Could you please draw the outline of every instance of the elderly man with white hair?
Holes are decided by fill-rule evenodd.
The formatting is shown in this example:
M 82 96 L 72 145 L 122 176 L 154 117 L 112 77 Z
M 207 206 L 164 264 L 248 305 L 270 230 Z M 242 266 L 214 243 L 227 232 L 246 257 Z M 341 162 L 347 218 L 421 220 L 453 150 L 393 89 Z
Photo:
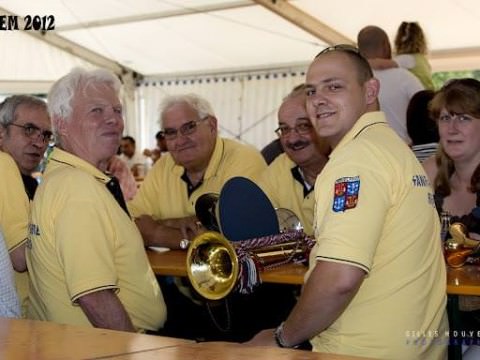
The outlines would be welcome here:
M 115 76 L 104 70 L 87 71 L 80 69 L 75 69 L 54 84 L 48 95 L 48 104 L 54 130 L 57 137 L 58 146 L 51 154 L 44 176 L 33 203 L 27 257 L 32 283 L 30 314 L 35 319 L 127 331 L 158 330 L 166 319 L 166 310 L 162 295 L 145 253 L 141 236 L 128 213 L 117 180 L 104 173 L 109 158 L 117 151 L 123 129 L 122 106 L 118 97 L 120 82 Z

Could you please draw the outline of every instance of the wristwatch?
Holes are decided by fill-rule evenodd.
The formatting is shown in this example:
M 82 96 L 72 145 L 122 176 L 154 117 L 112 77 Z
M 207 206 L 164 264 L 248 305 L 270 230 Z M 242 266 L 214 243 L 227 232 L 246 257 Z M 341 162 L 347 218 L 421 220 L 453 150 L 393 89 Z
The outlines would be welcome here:
M 179 245 L 182 250 L 184 250 L 188 249 L 188 248 L 190 244 L 190 240 L 186 239 L 181 239 Z
M 274 338 L 277 345 L 282 348 L 292 348 L 296 349 L 300 347 L 301 344 L 292 345 L 288 345 L 285 341 L 283 337 L 283 333 L 284 323 L 283 321 L 274 331 Z

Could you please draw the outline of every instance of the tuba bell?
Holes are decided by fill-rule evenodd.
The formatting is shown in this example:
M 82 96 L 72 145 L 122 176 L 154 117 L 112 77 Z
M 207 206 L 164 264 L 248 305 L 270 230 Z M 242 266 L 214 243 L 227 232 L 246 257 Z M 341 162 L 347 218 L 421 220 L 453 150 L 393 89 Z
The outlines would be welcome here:
M 238 277 L 239 267 L 238 260 L 233 245 L 224 236 L 217 232 L 212 231 L 208 231 L 197 236 L 192 242 L 189 247 L 187 255 L 187 271 L 189 280 L 196 291 L 202 296 L 210 300 L 218 300 L 223 298 L 231 292 L 236 283 Z

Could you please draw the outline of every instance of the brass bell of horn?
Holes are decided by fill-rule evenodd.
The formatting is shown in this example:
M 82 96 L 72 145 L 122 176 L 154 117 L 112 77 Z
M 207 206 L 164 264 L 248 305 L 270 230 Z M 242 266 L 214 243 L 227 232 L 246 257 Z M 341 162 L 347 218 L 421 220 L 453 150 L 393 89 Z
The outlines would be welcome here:
M 452 267 L 460 267 L 464 265 L 468 257 L 477 253 L 480 248 L 480 242 L 467 237 L 468 231 L 467 227 L 461 223 L 457 222 L 450 225 L 449 232 L 452 237 L 446 241 L 444 246 L 445 250 L 445 258 L 448 265 Z
M 236 284 L 238 278 L 239 268 L 238 259 L 233 246 L 224 236 L 217 232 L 209 231 L 197 236 L 190 245 L 188 250 L 186 264 L 188 277 L 195 290 L 203 297 L 210 300 L 218 300 L 223 298 L 229 294 Z

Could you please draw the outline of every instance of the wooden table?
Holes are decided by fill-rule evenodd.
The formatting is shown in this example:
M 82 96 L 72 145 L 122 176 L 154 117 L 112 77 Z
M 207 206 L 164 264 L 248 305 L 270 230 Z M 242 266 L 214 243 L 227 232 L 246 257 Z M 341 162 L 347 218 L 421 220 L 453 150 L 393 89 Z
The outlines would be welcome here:
M 447 293 L 451 295 L 471 295 L 480 296 L 480 266 L 476 265 L 466 265 L 459 268 L 447 268 Z
M 28 320 L 0 318 L 0 359 L 39 360 L 47 360 L 56 359 L 63 360 L 86 359 L 137 359 L 145 360 L 149 359 L 176 360 L 182 359 L 213 360 L 227 359 L 231 360 L 268 359 L 301 360 L 361 360 L 366 358 L 329 354 L 314 353 L 310 352 L 270 347 L 248 347 L 240 344 L 218 343 L 195 343 L 185 340 L 99 329 Z
M 156 350 L 167 347 L 190 343 L 191 341 L 180 339 L 153 336 L 77 326 L 64 325 L 48 322 L 0 318 L 0 359 L 33 359 L 38 360 L 49 359 L 84 359 L 101 358 L 113 356 L 122 356 L 126 354 L 143 352 L 149 350 Z
M 460 268 L 454 269 L 447 266 L 447 293 L 453 295 L 475 295 L 480 296 L 480 266 L 476 265 L 467 265 Z M 151 250 L 147 250 L 147 254 L 152 268 L 156 275 L 183 276 L 187 276 L 186 265 L 186 252 L 181 250 L 173 250 L 162 253 L 159 253 Z M 261 277 L 263 282 L 302 285 L 304 281 L 304 276 L 307 270 L 307 266 L 296 264 L 288 264 L 262 272 Z
M 272 359 L 293 360 L 369 360 L 366 358 L 353 356 L 329 354 L 270 347 L 248 347 L 243 345 L 230 343 L 220 343 L 202 343 L 190 344 L 145 352 L 137 354 L 131 354 L 127 357 L 123 356 L 119 357 L 114 357 L 114 359 L 145 360 L 177 360 L 181 359 L 210 360 L 244 360 L 257 359 L 268 360 Z
M 173 250 L 161 253 L 151 250 L 147 250 L 148 257 L 153 270 L 156 275 L 177 276 L 187 276 L 186 263 L 186 251 L 180 250 Z M 261 272 L 260 275 L 263 282 L 270 283 L 277 283 L 298 285 L 302 285 L 304 281 L 304 276 L 307 269 L 306 265 L 296 264 L 288 264 L 279 267 Z

